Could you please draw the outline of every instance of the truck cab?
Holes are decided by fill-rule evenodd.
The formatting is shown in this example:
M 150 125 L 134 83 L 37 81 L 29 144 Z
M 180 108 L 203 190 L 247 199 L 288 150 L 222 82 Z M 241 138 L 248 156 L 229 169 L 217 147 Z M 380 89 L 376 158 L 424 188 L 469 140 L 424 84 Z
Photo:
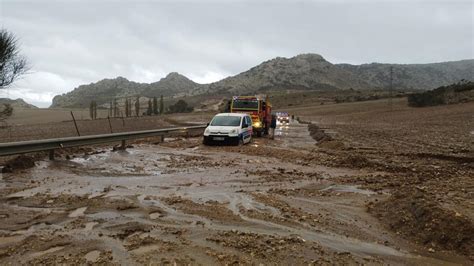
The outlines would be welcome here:
M 259 95 L 255 96 L 233 96 L 230 106 L 230 113 L 244 113 L 249 114 L 252 120 L 252 125 L 254 134 L 258 136 L 262 136 L 264 134 L 268 134 L 269 127 L 271 122 L 271 105 L 268 99 L 265 95 Z

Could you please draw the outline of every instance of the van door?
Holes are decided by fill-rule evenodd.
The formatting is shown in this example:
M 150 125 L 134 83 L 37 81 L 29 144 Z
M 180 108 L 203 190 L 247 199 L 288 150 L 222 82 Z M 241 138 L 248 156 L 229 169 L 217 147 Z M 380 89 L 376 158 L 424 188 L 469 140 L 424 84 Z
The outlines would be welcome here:
M 247 122 L 247 127 L 244 129 L 247 142 L 251 142 L 250 141 L 252 134 L 252 118 L 251 120 L 250 116 L 245 116 L 246 124 Z

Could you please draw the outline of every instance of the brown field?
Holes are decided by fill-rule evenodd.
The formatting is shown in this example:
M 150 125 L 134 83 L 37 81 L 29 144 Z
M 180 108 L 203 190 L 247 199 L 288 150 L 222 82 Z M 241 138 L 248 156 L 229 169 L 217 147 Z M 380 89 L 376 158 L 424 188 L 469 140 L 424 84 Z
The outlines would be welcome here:
M 399 152 L 436 153 L 464 156 L 470 152 L 469 156 L 473 156 L 474 138 L 474 102 L 453 105 L 419 108 L 407 107 L 406 98 L 393 99 L 392 109 L 388 104 L 388 100 L 383 100 L 308 107 L 299 107 L 285 110 L 305 120 L 330 128 L 329 132 L 335 134 L 337 138 L 348 142 L 352 146 L 383 152 Z
M 70 112 L 73 111 L 78 127 L 81 136 L 90 135 L 122 132 L 162 128 L 185 124 L 189 121 L 193 123 L 207 123 L 212 114 L 200 113 L 177 115 L 147 116 L 119 118 L 110 118 L 110 126 L 107 117 L 108 113 L 107 110 L 98 110 L 98 119 L 94 120 L 89 119 L 89 111 L 85 109 L 17 109 L 12 117 L 8 119 L 8 124 L 0 126 L 0 143 L 7 142 L 53 138 L 77 136 L 77 132 L 72 119 Z
M 364 264 L 419 265 L 472 265 L 474 258 L 474 178 L 473 129 L 474 103 L 424 108 L 408 108 L 405 99 L 396 99 L 390 109 L 386 100 L 293 107 L 286 110 L 301 120 L 278 126 L 276 139 L 258 138 L 253 143 L 241 147 L 203 146 L 200 138 L 169 138 L 163 143 L 136 142 L 125 152 L 112 151 L 108 145 L 61 152 L 55 162 L 37 156 L 35 164 L 17 164 L 19 169 L 4 174 L 0 180 L 0 264 L 116 264 L 139 265 L 161 264 L 194 265 L 265 264 L 304 265 Z M 212 114 L 194 114 L 186 114 L 125 120 L 132 128 L 153 122 L 163 125 L 208 120 Z M 105 120 L 81 122 L 97 130 Z M 48 121 L 51 126 L 69 122 Z M 120 128 L 120 120 L 113 126 Z

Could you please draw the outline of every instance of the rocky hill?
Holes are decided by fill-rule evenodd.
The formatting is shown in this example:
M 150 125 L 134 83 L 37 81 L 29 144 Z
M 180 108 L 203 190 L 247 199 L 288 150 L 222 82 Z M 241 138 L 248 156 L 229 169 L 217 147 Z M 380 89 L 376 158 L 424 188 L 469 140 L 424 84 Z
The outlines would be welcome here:
M 10 104 L 14 109 L 18 108 L 23 109 L 35 109 L 39 107 L 37 107 L 26 102 L 23 99 L 19 98 L 15 100 L 14 99 L 4 98 L 0 98 L 0 105 L 6 104 Z
M 88 107 L 91 101 L 95 100 L 99 105 L 110 102 L 113 98 L 119 98 L 141 96 L 151 97 L 163 95 L 167 97 L 181 95 L 198 93 L 202 85 L 195 83 L 184 76 L 174 72 L 169 74 L 164 78 L 157 82 L 151 83 L 139 83 L 127 80 L 126 78 L 118 77 L 114 79 L 105 79 L 98 82 L 79 86 L 72 91 L 62 95 L 58 95 L 53 98 L 52 108 L 59 107 Z
M 359 65 L 341 64 L 333 64 L 325 60 L 322 56 L 315 54 L 303 54 L 290 58 L 276 58 L 265 62 L 247 71 L 211 84 L 209 90 L 229 91 L 235 93 L 257 92 L 262 90 L 299 89 L 324 90 L 329 89 L 388 89 L 390 82 L 390 68 L 393 68 L 393 85 L 395 89 L 415 90 L 426 90 L 458 82 L 463 79 L 468 80 L 474 80 L 474 60 L 465 60 L 452 62 L 425 64 L 382 64 L 376 63 Z
M 474 80 L 474 60 L 463 60 L 457 61 L 439 63 L 423 64 L 382 64 L 376 63 L 359 65 L 339 64 L 338 67 L 346 70 L 354 74 L 360 78 L 366 81 L 374 88 L 387 88 L 390 83 L 390 66 L 393 70 L 393 86 L 396 88 L 408 89 L 427 90 L 451 84 L 456 83 L 462 80 Z
M 405 65 L 399 64 L 382 64 L 376 63 L 359 65 L 341 64 L 332 64 L 317 54 L 304 54 L 289 58 L 283 58 L 279 57 L 262 63 L 246 71 L 211 84 L 198 84 L 177 73 L 171 73 L 160 81 L 148 84 L 133 82 L 121 77 L 114 79 L 105 79 L 96 83 L 80 86 L 69 93 L 54 97 L 52 107 L 87 107 L 92 99 L 97 101 L 99 105 L 110 102 L 113 98 L 127 97 L 139 95 L 149 97 L 163 95 L 167 97 L 178 97 L 188 95 L 211 94 L 239 94 L 258 93 L 271 90 L 319 90 L 352 89 L 356 90 L 373 89 L 388 89 L 390 82 L 390 67 L 393 67 L 393 83 L 395 89 L 420 90 L 427 90 L 465 80 L 474 80 L 474 60 L 466 60 L 442 63 Z
M 160 95 L 169 96 L 179 96 L 188 95 L 199 94 L 204 86 L 200 84 L 196 83 L 184 76 L 176 72 L 172 72 L 164 78 L 157 82 L 152 83 L 143 91 L 143 95 L 147 97 L 160 96 Z
M 229 91 L 235 93 L 242 93 L 273 89 L 312 89 L 316 90 L 337 89 L 363 89 L 371 86 L 352 72 L 339 67 L 325 60 L 322 56 L 315 54 L 303 54 L 290 58 L 276 58 L 265 62 L 233 77 L 229 77 L 218 82 L 211 84 L 209 88 L 211 91 L 216 90 L 220 90 Z

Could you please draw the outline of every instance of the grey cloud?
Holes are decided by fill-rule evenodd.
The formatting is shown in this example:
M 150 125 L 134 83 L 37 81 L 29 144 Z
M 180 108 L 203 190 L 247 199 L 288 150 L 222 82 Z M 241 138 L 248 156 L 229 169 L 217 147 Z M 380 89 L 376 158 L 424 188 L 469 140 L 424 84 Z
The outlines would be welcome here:
M 94 82 L 103 78 L 122 76 L 136 81 L 149 82 L 158 80 L 170 72 L 176 71 L 200 82 L 208 82 L 241 72 L 263 61 L 278 56 L 290 57 L 300 53 L 319 53 L 332 62 L 367 63 L 372 62 L 423 63 L 473 58 L 473 2 L 387 1 L 383 2 L 351 1 L 326 2 L 322 1 L 280 1 L 276 2 L 234 1 L 199 3 L 195 1 L 100 1 L 16 1 L 0 0 L 0 24 L 20 37 L 24 53 L 32 62 L 34 74 L 27 76 L 12 87 L 8 93 L 24 95 L 26 100 L 46 107 L 54 94 L 66 92 L 83 83 Z

